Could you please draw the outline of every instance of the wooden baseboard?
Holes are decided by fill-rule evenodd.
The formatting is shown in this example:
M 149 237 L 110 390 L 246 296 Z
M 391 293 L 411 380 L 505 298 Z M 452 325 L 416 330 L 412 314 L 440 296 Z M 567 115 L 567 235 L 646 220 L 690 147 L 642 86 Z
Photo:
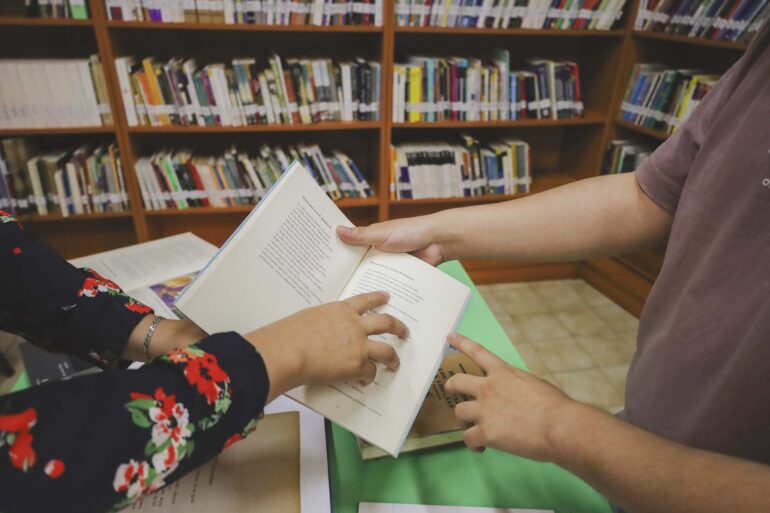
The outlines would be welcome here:
M 613 258 L 605 258 L 582 263 L 579 268 L 579 277 L 587 282 L 628 311 L 638 317 L 641 313 L 645 302 L 653 285 L 653 281 L 626 265 L 620 260 Z
M 565 279 L 573 279 L 578 277 L 578 263 L 560 263 L 554 264 L 544 263 L 524 264 L 501 260 L 463 260 L 462 263 L 472 280 L 477 284 L 530 281 Z

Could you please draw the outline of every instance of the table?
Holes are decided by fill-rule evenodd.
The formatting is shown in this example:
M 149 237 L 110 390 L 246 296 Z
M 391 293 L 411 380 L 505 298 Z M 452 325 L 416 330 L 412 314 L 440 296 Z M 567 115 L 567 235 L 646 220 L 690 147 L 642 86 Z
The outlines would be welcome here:
M 327 433 L 332 509 L 334 513 L 357 513 L 358 501 L 552 509 L 558 513 L 611 513 L 608 501 L 578 478 L 553 464 L 536 462 L 493 450 L 478 454 L 461 447 L 444 448 L 416 454 L 405 454 L 396 459 L 388 458 L 366 462 L 361 461 L 356 441 L 350 433 L 333 424 Z M 464 270 L 458 262 L 450 262 L 439 266 L 443 271 L 471 287 L 473 296 L 458 332 L 479 342 L 512 365 L 525 369 L 525 364 Z M 28 377 L 24 373 L 14 386 L 13 391 L 29 387 Z
M 416 454 L 405 454 L 396 459 L 388 458 L 366 462 L 361 461 L 355 439 L 349 432 L 333 424 L 327 435 L 333 513 L 356 513 L 358 501 L 552 509 L 559 513 L 607 513 L 611 511 L 607 500 L 574 475 L 552 464 L 536 462 L 493 450 L 478 454 L 461 447 L 444 448 Z M 464 270 L 458 262 L 450 262 L 439 266 L 443 271 L 471 287 L 473 291 L 473 297 L 458 332 L 479 342 L 512 365 L 525 369 L 525 364 Z

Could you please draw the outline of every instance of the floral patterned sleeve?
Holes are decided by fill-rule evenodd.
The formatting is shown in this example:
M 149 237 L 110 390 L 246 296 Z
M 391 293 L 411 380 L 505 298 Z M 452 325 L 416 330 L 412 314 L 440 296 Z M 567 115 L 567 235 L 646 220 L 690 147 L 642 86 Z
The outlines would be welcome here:
M 54 382 L 0 397 L 0 513 L 51 511 L 94 512 L 121 511 L 142 496 L 169 484 L 252 431 L 264 406 L 270 384 L 262 358 L 253 346 L 236 333 L 221 333 L 163 356 L 137 370 L 114 369 L 61 382 Z M 13 217 L 0 210 L 0 329 L 22 335 L 46 349 L 89 357 L 107 366 L 117 361 L 133 328 L 150 309 L 126 296 L 115 284 L 91 271 L 75 269 L 44 244 L 27 235 Z
M 121 511 L 141 497 L 174 481 L 252 432 L 266 400 L 269 384 L 263 361 L 253 346 L 235 333 L 224 333 L 211 336 L 194 345 L 174 351 L 136 370 L 114 370 L 46 384 L 0 398 L 0 509 L 3 513 L 48 511 L 101 512 Z
M 12 215 L 0 210 L 0 288 L 4 293 L 0 295 L 0 330 L 15 333 L 48 351 L 66 353 L 89 359 L 102 367 L 113 366 L 119 361 L 129 335 L 139 321 L 153 310 L 124 294 L 117 285 L 88 269 L 78 269 L 68 263 L 46 244 L 27 234 Z

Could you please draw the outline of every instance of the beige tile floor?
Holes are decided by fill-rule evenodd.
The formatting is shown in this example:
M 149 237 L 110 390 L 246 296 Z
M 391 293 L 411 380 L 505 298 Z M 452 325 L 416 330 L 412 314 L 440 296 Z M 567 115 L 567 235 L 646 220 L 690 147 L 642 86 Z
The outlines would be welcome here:
M 574 398 L 615 412 L 622 408 L 627 370 L 634 352 L 638 320 L 580 279 L 524 283 L 484 285 L 478 287 L 483 296 L 521 355 L 531 372 L 553 383 Z M 16 343 L 17 338 L 0 332 L 0 354 L 4 354 L 18 371 L 11 379 L 0 375 L 0 394 L 7 393 L 17 378 L 22 366 Z
M 638 320 L 582 280 L 559 280 L 524 283 L 483 285 L 478 288 L 524 360 L 530 371 L 554 384 L 575 399 L 615 412 L 623 408 L 627 370 L 634 354 Z

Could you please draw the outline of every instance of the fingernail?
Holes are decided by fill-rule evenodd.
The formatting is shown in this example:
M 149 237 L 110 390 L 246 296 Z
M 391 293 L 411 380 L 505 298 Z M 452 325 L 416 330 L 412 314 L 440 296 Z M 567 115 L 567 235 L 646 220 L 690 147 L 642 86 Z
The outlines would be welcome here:
M 451 332 L 447 337 L 448 340 L 452 340 L 457 339 L 458 335 L 456 332 Z

